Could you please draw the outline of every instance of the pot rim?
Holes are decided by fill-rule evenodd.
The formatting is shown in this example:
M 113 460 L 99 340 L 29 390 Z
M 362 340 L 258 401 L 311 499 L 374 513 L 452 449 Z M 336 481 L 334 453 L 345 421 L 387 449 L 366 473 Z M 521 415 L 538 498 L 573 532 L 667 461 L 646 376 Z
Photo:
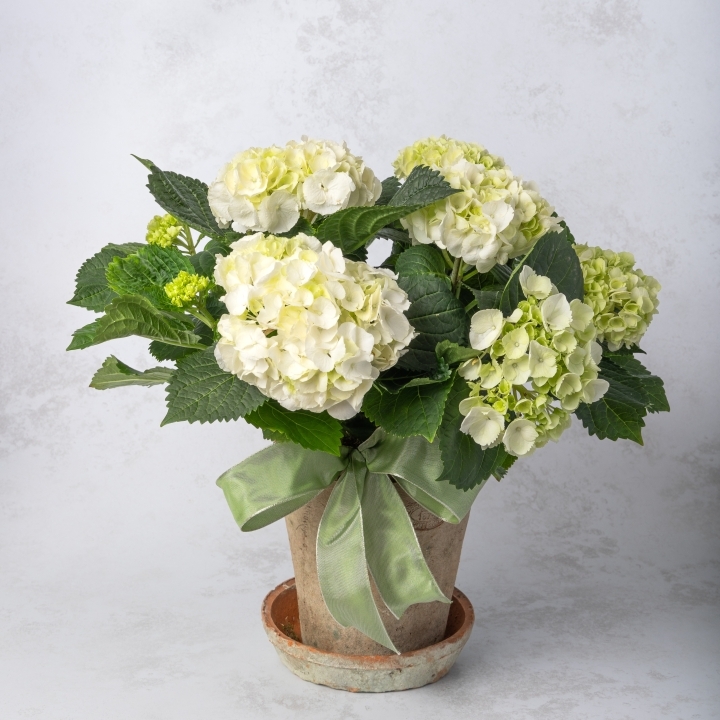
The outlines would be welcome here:
M 294 654 L 293 650 L 302 648 L 303 653 L 309 652 L 315 655 L 315 661 L 324 664 L 321 660 L 334 661 L 335 666 L 340 658 L 353 667 L 366 667 L 370 662 L 377 670 L 384 666 L 388 669 L 398 668 L 398 663 L 406 667 L 413 664 L 414 658 L 424 662 L 429 649 L 437 657 L 451 654 L 457 651 L 456 644 L 466 642 L 474 625 L 475 616 L 473 607 L 468 598 L 458 588 L 454 588 L 452 596 L 453 604 L 458 603 L 464 613 L 464 618 L 460 626 L 454 633 L 434 644 L 404 653 L 389 655 L 350 655 L 322 650 L 292 639 L 279 628 L 272 617 L 272 608 L 278 597 L 286 592 L 295 590 L 295 578 L 293 577 L 274 588 L 264 599 L 261 610 L 262 623 L 273 644 L 281 644 L 286 652 Z

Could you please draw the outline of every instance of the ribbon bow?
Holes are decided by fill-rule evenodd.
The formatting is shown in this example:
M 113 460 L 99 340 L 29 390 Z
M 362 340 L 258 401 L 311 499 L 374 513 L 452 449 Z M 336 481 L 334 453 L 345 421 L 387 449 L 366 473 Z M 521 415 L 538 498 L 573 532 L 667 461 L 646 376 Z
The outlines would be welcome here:
M 405 507 L 389 476 L 409 495 L 424 508 L 447 522 L 458 523 L 467 514 L 481 486 L 465 492 L 439 480 L 443 467 L 437 442 L 431 444 L 424 437 L 397 438 L 379 429 L 354 451 L 344 447 L 341 458 L 319 451 L 307 450 L 293 443 L 278 443 L 255 454 L 222 475 L 216 482 L 222 489 L 236 521 L 243 531 L 256 530 L 278 520 L 307 503 L 337 479 L 320 522 L 317 539 L 317 568 L 322 595 L 330 613 L 340 625 L 353 627 L 394 652 L 398 652 L 386 631 L 372 596 L 368 567 L 383 601 L 395 618 L 400 618 L 409 605 L 421 602 L 452 602 L 442 592 L 426 563 Z

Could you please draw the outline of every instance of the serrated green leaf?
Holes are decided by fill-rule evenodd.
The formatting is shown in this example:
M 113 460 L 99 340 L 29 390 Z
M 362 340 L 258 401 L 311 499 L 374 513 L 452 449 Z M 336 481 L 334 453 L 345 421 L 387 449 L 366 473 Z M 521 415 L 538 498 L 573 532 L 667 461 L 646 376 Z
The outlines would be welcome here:
M 231 251 L 229 244 L 216 238 L 211 238 L 205 245 L 203 252 L 208 252 L 214 256 L 218 254 L 226 257 Z
M 168 344 L 158 341 L 152 341 L 149 346 L 149 352 L 157 361 L 176 361 L 194 352 L 198 352 L 203 350 L 205 346 L 200 346 L 193 348 L 180 347 Z
M 416 166 L 411 172 L 401 187 L 388 203 L 394 207 L 411 206 L 425 207 L 460 191 L 459 189 L 452 188 L 439 171 L 434 170 L 426 166 Z
M 181 347 L 196 348 L 201 345 L 199 336 L 192 332 L 193 322 L 182 315 L 166 313 L 156 309 L 148 299 L 142 296 L 130 295 L 115 298 L 106 308 L 106 314 L 90 325 L 75 332 L 68 350 L 83 348 L 113 339 L 135 335 Z
M 84 349 L 93 345 L 95 336 L 97 332 L 99 324 L 99 320 L 96 320 L 91 323 L 73 332 L 72 338 L 71 342 L 67 348 L 67 351 L 79 349 Z
M 378 426 L 384 428 L 387 432 L 400 437 L 409 437 L 415 435 L 421 435 L 431 442 L 433 441 L 443 416 L 445 404 L 452 382 L 452 377 L 444 382 L 434 381 L 424 378 L 412 381 L 402 388 L 393 392 L 382 388 L 380 384 L 375 384 L 366 395 L 363 402 L 362 411 L 364 415 Z
M 108 284 L 113 291 L 119 295 L 141 295 L 147 298 L 158 308 L 172 312 L 181 311 L 171 303 L 163 288 L 182 271 L 195 274 L 193 264 L 175 248 L 165 248 L 153 245 L 145 245 L 132 255 L 116 258 L 109 263 L 106 274 Z
M 383 227 L 375 234 L 379 238 L 384 238 L 393 241 L 393 253 L 399 254 L 403 250 L 408 247 L 411 246 L 412 242 L 407 231 L 401 230 L 391 227 Z
M 609 382 L 609 389 L 603 398 L 591 405 L 581 404 L 575 412 L 591 435 L 596 435 L 601 439 L 628 439 L 643 445 L 641 431 L 645 424 L 643 419 L 648 412 L 669 411 L 669 406 L 661 378 L 653 375 L 635 358 L 626 352 L 605 350 L 600 365 L 599 377 Z
M 499 481 L 504 478 L 507 473 L 514 463 L 518 458 L 512 455 L 506 454 L 505 460 L 493 470 L 492 474 L 495 479 Z
M 259 390 L 220 368 L 215 358 L 213 346 L 184 358 L 178 362 L 178 368 L 167 388 L 167 400 L 168 412 L 160 425 L 181 421 L 206 423 L 207 422 L 236 420 L 247 415 L 267 400 Z
M 217 224 L 210 209 L 207 198 L 208 186 L 201 181 L 171 172 L 166 172 L 157 167 L 152 161 L 134 156 L 146 167 L 151 171 L 148 177 L 148 187 L 157 202 L 164 210 L 203 234 L 213 237 L 219 237 L 230 234 L 237 235 L 230 230 L 221 229 Z
M 444 340 L 437 344 L 435 352 L 437 357 L 444 359 L 448 365 L 452 365 L 464 362 L 468 360 L 482 355 L 484 351 L 479 351 L 472 348 L 464 347 L 447 340 Z
M 296 443 L 309 450 L 319 450 L 339 457 L 342 434 L 342 427 L 339 421 L 329 416 L 327 412 L 317 413 L 303 410 L 289 411 L 285 409 L 273 400 L 269 400 L 244 417 L 246 421 L 258 428 L 284 434 L 289 440 Z
M 467 490 L 483 484 L 494 474 L 504 475 L 503 470 L 510 466 L 512 462 L 502 443 L 485 451 L 468 435 L 462 432 L 460 428 L 463 418 L 459 411 L 459 402 L 469 396 L 470 389 L 466 381 L 461 376 L 456 376 L 446 402 L 444 417 L 437 434 L 439 440 L 444 469 L 440 480 L 446 480 L 460 489 Z
M 214 271 L 216 263 L 215 255 L 205 250 L 204 250 L 188 258 L 194 269 L 197 274 L 205 276 L 212 279 L 214 278 Z
M 500 290 L 479 290 L 471 289 L 477 304 L 473 311 L 477 311 L 485 309 L 498 309 L 500 306 L 502 291 Z
M 467 341 L 468 327 L 468 319 L 462 304 L 452 293 L 449 278 L 435 275 L 415 275 L 408 277 L 400 277 L 398 281 L 400 287 L 408 293 L 411 305 L 405 316 L 418 334 L 412 341 L 406 354 L 401 357 L 398 366 L 407 369 L 415 370 L 419 372 L 433 370 L 437 367 L 435 352 L 436 345 L 444 339 L 461 345 Z
M 96 312 L 101 312 L 108 303 L 115 297 L 116 293 L 109 288 L 105 273 L 108 266 L 112 260 L 118 257 L 124 257 L 135 252 L 145 246 L 140 243 L 129 243 L 121 245 L 109 244 L 82 264 L 76 276 L 76 289 L 73 297 L 68 304 L 87 308 Z
M 262 433 L 263 439 L 276 443 L 287 442 L 291 442 L 287 436 L 282 433 L 262 428 Z
M 391 176 L 382 181 L 382 191 L 380 196 L 374 206 L 383 206 L 387 205 L 400 188 L 400 182 L 398 178 L 394 176 Z
M 551 232 L 542 237 L 524 259 L 515 266 L 502 294 L 500 308 L 505 315 L 510 315 L 524 297 L 519 282 L 520 270 L 526 265 L 530 266 L 537 274 L 549 277 L 560 293 L 564 294 L 569 302 L 574 299 L 584 300 L 583 276 L 580 262 L 565 234 L 567 230 L 561 232 Z
M 446 276 L 446 264 L 443 256 L 441 252 L 437 247 L 430 245 L 419 245 L 409 248 L 400 254 L 395 264 L 396 271 L 400 276 L 409 277 L 415 275 L 433 275 Z
M 145 371 L 138 371 L 120 361 L 116 357 L 111 355 L 103 363 L 91 380 L 90 387 L 101 390 L 124 386 L 135 385 L 148 387 L 169 382 L 173 376 L 174 370 L 170 368 L 160 367 L 151 368 Z
M 622 397 L 618 398 L 611 388 L 603 398 L 592 404 L 581 403 L 575 413 L 581 420 L 590 435 L 596 435 L 600 439 L 629 439 L 641 445 L 643 444 L 641 431 L 645 424 L 643 418 L 646 413 L 645 409 L 633 403 L 629 403 Z
M 316 236 L 321 242 L 330 241 L 342 250 L 343 254 L 349 254 L 360 248 L 370 240 L 387 224 L 404 216 L 417 209 L 416 205 L 411 207 L 373 206 L 369 207 L 354 207 L 339 211 L 329 216 L 318 226 Z

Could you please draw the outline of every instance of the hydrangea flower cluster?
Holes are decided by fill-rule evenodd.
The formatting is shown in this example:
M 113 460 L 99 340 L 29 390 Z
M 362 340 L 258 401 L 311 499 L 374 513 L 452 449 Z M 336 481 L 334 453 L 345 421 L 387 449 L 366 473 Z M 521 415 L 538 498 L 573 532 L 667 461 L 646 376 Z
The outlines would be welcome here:
M 209 278 L 182 270 L 178 274 L 175 278 L 164 286 L 164 290 L 171 303 L 178 307 L 183 307 L 193 303 L 209 289 L 211 282 Z
M 383 191 L 381 183 L 370 168 L 366 167 L 361 157 L 351 154 L 345 143 L 313 140 L 303 136 L 301 143 L 290 141 L 285 147 L 251 148 L 240 153 L 221 169 L 216 179 L 209 187 L 208 196 L 209 205 L 219 225 L 224 228 L 232 225 L 233 230 L 243 233 L 251 230 L 282 234 L 291 229 L 302 216 L 311 221 L 316 214 L 329 215 L 347 207 L 372 206 Z
M 257 233 L 234 242 L 228 257 L 217 256 L 215 280 L 227 292 L 223 299 L 229 312 L 218 323 L 219 340 L 215 352 L 219 366 L 255 386 L 289 410 L 327 411 L 337 419 L 348 419 L 358 412 L 363 398 L 380 372 L 395 365 L 415 334 L 404 314 L 410 302 L 390 271 L 345 259 L 340 250 L 329 242 L 322 244 L 315 238 L 302 234 L 289 238 Z
M 152 218 L 147 227 L 146 240 L 148 244 L 155 245 L 165 248 L 171 247 L 176 241 L 183 228 L 182 224 L 173 216 L 168 213 L 163 216 L 156 215 Z
M 595 325 L 598 331 L 598 340 L 606 342 L 610 350 L 615 351 L 623 345 L 628 348 L 639 343 L 658 308 L 658 294 L 662 286 L 654 277 L 644 274 L 639 268 L 635 268 L 635 257 L 629 252 L 615 252 L 585 245 L 574 245 L 581 264 L 584 280 L 585 302 L 593 309 Z
M 443 136 L 428 138 L 417 142 L 401 151 L 394 164 L 395 172 L 399 178 L 406 178 L 416 165 L 426 165 L 440 172 L 453 188 L 462 191 L 400 220 L 416 243 L 434 244 L 482 272 L 487 272 L 496 264 L 505 264 L 510 259 L 526 253 L 538 239 L 550 230 L 558 227 L 559 218 L 552 216 L 554 209 L 539 193 L 534 183 L 526 182 L 514 175 L 502 158 L 490 154 L 482 146 L 458 141 Z
M 477 312 L 471 320 L 470 343 L 474 349 L 487 352 L 461 365 L 460 374 L 470 382 L 471 395 L 460 403 L 460 412 L 465 416 L 460 428 L 485 449 L 503 442 L 507 451 L 514 456 L 524 455 L 552 440 L 557 440 L 570 423 L 570 414 L 582 402 L 591 403 L 600 399 L 609 387 L 608 382 L 597 377 L 603 349 L 595 340 L 592 308 L 576 298 L 570 302 L 552 284 L 549 278 L 538 275 L 526 265 L 519 274 L 520 285 L 526 298 L 508 318 L 500 310 L 488 309 Z

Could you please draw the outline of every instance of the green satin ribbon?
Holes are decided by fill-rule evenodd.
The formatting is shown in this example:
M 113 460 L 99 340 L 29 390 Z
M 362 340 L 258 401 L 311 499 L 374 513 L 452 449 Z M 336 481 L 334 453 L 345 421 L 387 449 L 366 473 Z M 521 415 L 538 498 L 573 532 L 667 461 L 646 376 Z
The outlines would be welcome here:
M 237 523 L 243 531 L 255 530 L 276 521 L 305 504 L 336 480 L 318 529 L 317 544 L 317 569 L 322 595 L 332 616 L 344 627 L 352 626 L 389 649 L 398 652 L 388 635 L 372 596 L 370 573 L 384 603 L 396 618 L 400 618 L 409 605 L 421 602 L 451 602 L 440 589 L 425 561 L 407 511 L 389 476 L 425 509 L 448 522 L 457 523 L 467 514 L 481 486 L 465 492 L 438 480 L 443 467 L 437 442 L 431 444 L 424 437 L 398 438 L 379 429 L 356 450 L 347 450 L 342 457 L 305 449 L 293 443 L 279 443 L 257 453 L 222 475 L 218 480 Z

